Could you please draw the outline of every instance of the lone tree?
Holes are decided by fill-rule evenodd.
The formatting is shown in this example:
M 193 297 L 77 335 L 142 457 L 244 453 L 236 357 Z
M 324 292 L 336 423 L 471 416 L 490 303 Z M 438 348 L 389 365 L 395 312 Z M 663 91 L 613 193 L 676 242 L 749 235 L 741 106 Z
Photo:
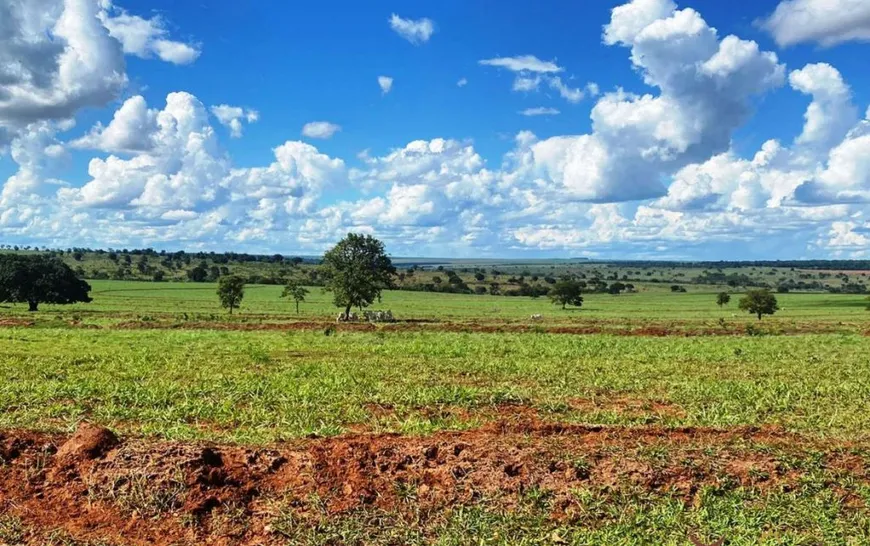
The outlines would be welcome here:
M 306 300 L 305 298 L 309 291 L 295 280 L 292 280 L 287 283 L 280 297 L 290 297 L 295 301 L 296 307 L 296 313 L 299 314 L 299 303 Z
M 220 278 L 217 292 L 222 307 L 229 309 L 229 313 L 232 314 L 234 309 L 239 307 L 244 297 L 245 280 L 241 277 L 236 275 L 228 275 Z
M 27 302 L 31 312 L 37 311 L 40 303 L 58 304 L 87 303 L 93 301 L 88 295 L 91 289 L 88 283 L 78 278 L 72 269 L 58 259 L 40 255 L 23 256 L 15 255 L 0 255 L 0 302 Z
M 368 235 L 350 233 L 325 254 L 321 266 L 325 280 L 325 290 L 333 292 L 335 306 L 346 308 L 344 313 L 348 316 L 352 307 L 364 308 L 380 298 L 382 290 L 393 286 L 393 280 L 396 270 L 386 253 L 382 242 Z
M 716 302 L 719 307 L 726 305 L 730 302 L 731 298 L 730 294 L 726 292 L 720 292 L 717 296 Z
M 577 307 L 581 307 L 583 302 L 582 293 L 582 287 L 578 281 L 568 279 L 557 282 L 549 292 L 549 297 L 554 304 L 560 304 L 563 310 L 568 304 Z
M 779 308 L 776 298 L 771 292 L 765 289 L 748 291 L 744 297 L 739 301 L 739 309 L 756 315 L 759 321 L 764 314 L 773 315 Z

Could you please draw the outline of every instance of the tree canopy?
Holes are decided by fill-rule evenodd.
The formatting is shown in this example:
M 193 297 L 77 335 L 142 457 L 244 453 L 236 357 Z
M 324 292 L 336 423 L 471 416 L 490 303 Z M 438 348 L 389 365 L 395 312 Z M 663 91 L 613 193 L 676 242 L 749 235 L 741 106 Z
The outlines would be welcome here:
M 231 315 L 234 309 L 239 307 L 244 297 L 245 280 L 241 277 L 234 275 L 228 275 L 220 278 L 217 292 L 220 299 L 221 306 L 229 310 Z
M 577 307 L 582 306 L 583 300 L 582 295 L 582 287 L 580 282 L 568 279 L 556 283 L 550 291 L 549 296 L 551 300 L 554 304 L 560 304 L 563 310 L 568 304 Z
M 731 298 L 730 294 L 726 292 L 721 292 L 717 294 L 717 298 L 716 302 L 719 307 L 726 305 L 730 302 Z
M 0 256 L 0 302 L 27 302 L 31 311 L 37 311 L 39 303 L 60 304 L 70 304 L 80 302 L 88 303 L 93 300 L 88 296 L 91 288 L 88 283 L 80 279 L 70 267 L 58 259 L 41 255 L 23 255 L 5 254 Z
M 305 297 L 308 295 L 309 291 L 297 281 L 291 280 L 286 285 L 280 297 L 288 297 L 294 299 L 296 306 L 296 313 L 299 314 L 299 302 L 305 301 Z
M 757 316 L 760 321 L 763 315 L 773 315 L 779 308 L 776 298 L 771 292 L 765 289 L 758 290 L 749 290 L 739 303 L 739 309 L 746 311 Z
M 334 305 L 345 308 L 345 314 L 349 313 L 352 307 L 365 307 L 380 299 L 381 291 L 393 286 L 393 280 L 396 270 L 386 253 L 382 242 L 368 235 L 350 233 L 325 254 L 321 265 L 325 280 L 325 289 L 334 293 Z

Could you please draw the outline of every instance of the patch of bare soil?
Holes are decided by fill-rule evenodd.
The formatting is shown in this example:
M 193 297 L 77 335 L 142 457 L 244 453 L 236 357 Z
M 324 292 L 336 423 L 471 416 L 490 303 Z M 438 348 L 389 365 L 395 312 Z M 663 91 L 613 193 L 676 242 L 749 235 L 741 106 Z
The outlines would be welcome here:
M 737 325 L 730 327 L 705 327 L 690 323 L 659 325 L 652 324 L 630 327 L 618 324 L 526 324 L 515 322 L 445 322 L 412 320 L 378 324 L 364 322 L 348 323 L 336 323 L 332 321 L 290 321 L 286 322 L 264 321 L 251 322 L 213 321 L 188 321 L 184 322 L 125 320 L 112 325 L 117 329 L 167 329 L 200 330 L 265 331 L 323 331 L 327 329 L 338 331 L 428 332 L 489 333 L 521 334 L 525 333 L 579 335 L 607 334 L 622 336 L 655 337 L 741 336 L 750 334 L 745 327 Z M 805 323 L 801 324 L 777 324 L 772 327 L 761 325 L 761 332 L 773 335 L 795 335 L 811 333 L 827 333 L 845 331 L 843 326 L 824 323 Z M 757 330 L 751 333 L 757 335 Z
M 0 432 L 0 518 L 17 523 L 22 544 L 44 544 L 47 533 L 59 532 L 83 543 L 168 546 L 185 544 L 248 545 L 286 544 L 273 522 L 292 513 L 302 521 L 311 508 L 308 499 L 317 498 L 320 509 L 334 515 L 367 508 L 400 512 L 409 508 L 408 497 L 413 497 L 412 509 L 435 512 L 488 499 L 510 509 L 533 487 L 555 497 L 553 518 L 570 517 L 576 488 L 638 489 L 676 494 L 691 503 L 700 486 L 726 483 L 763 489 L 796 487 L 803 475 L 795 466 L 783 463 L 780 452 L 790 461 L 813 450 L 824 450 L 824 465 L 847 475 L 855 483 L 869 482 L 867 460 L 842 446 L 820 445 L 773 428 L 742 428 L 728 429 L 639 427 L 635 428 L 547 424 L 530 417 L 496 422 L 476 430 L 414 437 L 391 434 L 349 436 L 305 440 L 264 448 L 177 443 L 135 439 L 120 441 L 109 431 L 85 425 L 72 438 L 21 431 Z
M 33 321 L 29 320 L 14 318 L 8 318 L 4 319 L 0 319 L 0 327 L 30 327 L 34 325 Z

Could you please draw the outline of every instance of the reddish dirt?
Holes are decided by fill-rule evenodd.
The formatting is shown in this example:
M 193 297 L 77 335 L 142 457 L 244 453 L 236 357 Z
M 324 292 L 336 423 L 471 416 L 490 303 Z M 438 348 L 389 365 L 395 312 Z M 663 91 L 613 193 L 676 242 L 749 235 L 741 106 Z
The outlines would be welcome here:
M 110 544 L 166 546 L 187 544 L 250 545 L 287 544 L 272 527 L 277 517 L 291 513 L 302 520 L 313 510 L 309 500 L 316 494 L 319 511 L 336 516 L 367 508 L 398 512 L 412 508 L 431 513 L 484 499 L 509 509 L 521 501 L 522 495 L 533 487 L 550 493 L 555 499 L 552 518 L 572 517 L 572 490 L 580 487 L 610 490 L 644 490 L 678 495 L 690 504 L 701 486 L 728 483 L 765 490 L 795 487 L 803 475 L 786 461 L 817 451 L 823 451 L 825 467 L 848 475 L 841 483 L 870 483 L 867 459 L 845 446 L 810 441 L 773 428 L 740 428 L 732 429 L 574 426 L 547 424 L 528 416 L 494 423 L 477 430 L 414 437 L 389 434 L 310 439 L 264 448 L 178 443 L 133 439 L 114 444 L 112 435 L 100 429 L 84 429 L 71 438 L 20 431 L 0 432 L 0 518 L 16 518 L 24 532 L 24 544 L 43 544 L 47 532 L 59 530 L 80 541 L 105 540 Z M 851 504 L 864 502 L 845 489 L 841 496 Z M 782 461 L 776 453 L 788 454 Z
M 587 324 L 567 325 L 529 324 L 501 322 L 442 322 L 408 321 L 377 325 L 363 322 L 353 323 L 339 323 L 323 321 L 269 322 L 236 322 L 202 321 L 181 322 L 128 320 L 117 323 L 109 327 L 119 329 L 158 329 L 256 331 L 324 331 L 328 329 L 336 331 L 434 332 L 479 333 L 507 333 L 511 334 L 532 333 L 579 335 L 606 334 L 622 336 L 661 337 L 674 336 L 687 337 L 710 336 L 737 336 L 748 335 L 744 326 L 734 325 L 728 328 L 714 327 L 701 327 L 691 324 L 648 325 L 635 327 L 627 327 L 619 325 L 591 325 Z M 843 331 L 841 326 L 822 323 L 785 325 L 776 323 L 772 325 L 760 324 L 761 332 L 777 335 L 792 335 L 812 333 L 826 333 Z M 87 327 L 77 323 L 76 327 Z
M 0 327 L 30 327 L 36 324 L 32 321 L 28 320 L 11 318 L 5 319 L 0 319 Z

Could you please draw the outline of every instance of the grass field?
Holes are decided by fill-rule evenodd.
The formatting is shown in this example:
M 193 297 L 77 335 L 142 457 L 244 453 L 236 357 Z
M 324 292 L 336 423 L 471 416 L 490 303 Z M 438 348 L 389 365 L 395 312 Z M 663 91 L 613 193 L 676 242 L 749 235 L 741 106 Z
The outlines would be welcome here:
M 23 307 L 0 307 L 0 540 L 0 544 L 105 545 L 477 544 L 686 545 L 691 535 L 706 543 L 787 545 L 870 544 L 870 343 L 863 295 L 778 294 L 783 311 L 760 322 L 736 312 L 736 296 L 724 310 L 715 306 L 715 291 L 674 294 L 653 290 L 617 296 L 590 295 L 580 311 L 562 311 L 543 299 L 388 291 L 377 308 L 392 310 L 403 323 L 336 330 L 330 297 L 313 290 L 299 317 L 275 286 L 249 286 L 240 314 L 230 317 L 218 307 L 214 285 L 93 281 L 93 303 L 27 313 Z M 121 444 L 71 462 L 54 453 L 83 420 L 107 427 L 121 435 Z M 570 335 L 564 325 L 601 326 L 603 333 Z M 528 320 L 532 313 L 544 313 L 541 323 Z
M 607 294 L 586 294 L 582 308 L 563 311 L 545 298 L 511 297 L 400 291 L 385 291 L 381 302 L 373 304 L 375 309 L 391 309 L 398 318 L 435 321 L 468 320 L 527 320 L 531 314 L 542 313 L 546 322 L 605 319 L 627 323 L 634 319 L 716 321 L 721 318 L 755 322 L 754 318 L 739 311 L 736 306 L 741 292 L 735 292 L 730 304 L 720 309 L 715 303 L 715 296 L 721 287 L 693 287 L 693 292 L 673 293 L 654 289 L 615 296 Z M 91 281 L 93 302 L 66 306 L 41 305 L 42 313 L 32 316 L 36 319 L 49 315 L 78 315 L 109 320 L 118 316 L 181 316 L 208 315 L 217 319 L 232 319 L 220 308 L 216 293 L 217 283 L 147 283 L 132 281 L 99 281 Z M 771 322 L 808 321 L 831 321 L 870 324 L 867 296 L 861 295 L 806 293 L 777 294 L 782 311 L 764 320 Z M 333 304 L 331 295 L 314 286 L 296 316 L 294 303 L 280 297 L 282 287 L 271 285 L 248 285 L 240 313 L 240 320 L 274 316 L 286 320 L 312 318 L 333 320 L 339 311 Z M 0 306 L 0 315 L 28 315 L 26 305 L 8 305 Z

